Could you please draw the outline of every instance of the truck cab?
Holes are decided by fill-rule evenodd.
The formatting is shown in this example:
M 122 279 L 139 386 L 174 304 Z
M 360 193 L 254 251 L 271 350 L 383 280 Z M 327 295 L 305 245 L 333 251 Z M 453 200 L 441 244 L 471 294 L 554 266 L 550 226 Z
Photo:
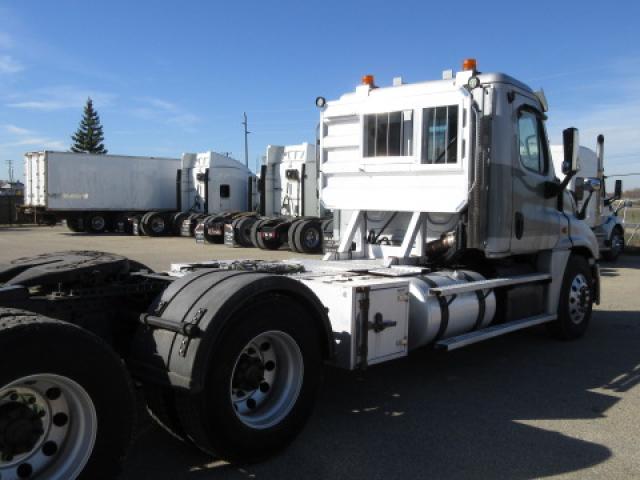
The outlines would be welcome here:
M 335 223 L 334 237 L 344 240 L 332 257 L 339 258 L 423 257 L 428 245 L 448 239 L 450 249 L 476 251 L 489 260 L 536 253 L 561 247 L 583 248 L 592 256 L 597 256 L 598 248 L 593 234 L 570 212 L 564 211 L 550 151 L 545 125 L 547 106 L 545 96 L 510 76 L 499 73 L 482 73 L 471 63 L 459 73 L 445 72 L 442 80 L 407 84 L 400 78 L 395 78 L 392 86 L 378 87 L 372 76 L 366 76 L 362 85 L 334 101 L 321 100 L 320 195 L 323 207 L 341 211 L 340 221 Z

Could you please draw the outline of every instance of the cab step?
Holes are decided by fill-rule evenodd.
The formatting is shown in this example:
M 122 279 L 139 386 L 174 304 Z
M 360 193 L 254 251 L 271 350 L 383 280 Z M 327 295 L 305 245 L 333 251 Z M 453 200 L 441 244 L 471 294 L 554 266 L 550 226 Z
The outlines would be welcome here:
M 506 278 L 501 278 L 468 282 L 461 284 L 456 284 L 447 286 L 430 288 L 428 294 L 436 296 L 450 296 L 468 292 L 509 286 L 530 283 L 545 282 L 551 281 L 551 274 L 532 274 L 518 275 Z
M 557 314 L 543 314 L 489 327 L 442 340 L 436 343 L 435 348 L 450 351 L 505 334 L 556 320 Z

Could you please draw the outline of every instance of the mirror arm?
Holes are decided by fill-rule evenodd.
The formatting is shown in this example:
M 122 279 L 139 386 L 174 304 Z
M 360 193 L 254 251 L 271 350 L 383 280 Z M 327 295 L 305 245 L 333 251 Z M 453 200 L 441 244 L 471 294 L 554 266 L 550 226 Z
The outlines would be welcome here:
M 584 220 L 586 216 L 586 210 L 590 200 L 591 199 L 593 194 L 593 190 L 592 189 L 589 193 L 589 194 L 583 203 L 582 207 L 578 213 L 577 217 L 581 220 Z

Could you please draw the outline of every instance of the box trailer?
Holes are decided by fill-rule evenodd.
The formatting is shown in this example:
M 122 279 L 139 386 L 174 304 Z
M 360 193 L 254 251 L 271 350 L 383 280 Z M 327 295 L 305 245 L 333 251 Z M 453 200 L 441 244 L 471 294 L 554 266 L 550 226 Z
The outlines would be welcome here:
M 0 475 L 5 479 L 36 477 L 73 479 L 114 477 L 131 437 L 135 405 L 131 377 L 144 389 L 147 407 L 163 427 L 219 459 L 241 463 L 259 461 L 290 445 L 310 417 L 326 363 L 344 369 L 360 369 L 407 356 L 411 350 L 427 347 L 450 351 L 522 329 L 544 324 L 557 339 L 574 340 L 585 334 L 600 293 L 597 239 L 568 199 L 567 185 L 578 169 L 578 130 L 571 127 L 562 132 L 568 175 L 560 182 L 553 171 L 545 127 L 547 105 L 544 95 L 505 73 L 479 73 L 475 61 L 466 60 L 460 73 L 447 72 L 441 80 L 381 87 L 368 75 L 354 91 L 329 102 L 320 96 L 320 200 L 325 208 L 350 212 L 347 221 L 334 224 L 336 246 L 322 259 L 274 262 L 235 260 L 174 264 L 168 271 L 157 273 L 123 257 L 97 252 L 66 252 L 19 259 L 0 269 L 0 364 L 8 366 L 0 370 Z
M 133 212 L 162 211 L 176 210 L 177 205 L 176 184 L 180 163 L 180 159 L 170 158 L 128 156 L 46 151 L 26 153 L 24 159 L 25 185 L 25 210 L 35 215 L 66 220 L 70 228 L 81 229 L 81 222 L 90 231 L 99 232 L 110 229 L 120 215 Z

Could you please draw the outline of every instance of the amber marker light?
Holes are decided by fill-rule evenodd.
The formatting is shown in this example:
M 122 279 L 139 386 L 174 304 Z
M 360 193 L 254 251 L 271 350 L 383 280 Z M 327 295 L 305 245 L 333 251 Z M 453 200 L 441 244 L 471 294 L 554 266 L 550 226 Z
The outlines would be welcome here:
M 471 70 L 472 71 L 476 71 L 477 66 L 477 62 L 476 59 L 472 58 L 468 58 L 463 60 L 463 71 L 467 71 Z

